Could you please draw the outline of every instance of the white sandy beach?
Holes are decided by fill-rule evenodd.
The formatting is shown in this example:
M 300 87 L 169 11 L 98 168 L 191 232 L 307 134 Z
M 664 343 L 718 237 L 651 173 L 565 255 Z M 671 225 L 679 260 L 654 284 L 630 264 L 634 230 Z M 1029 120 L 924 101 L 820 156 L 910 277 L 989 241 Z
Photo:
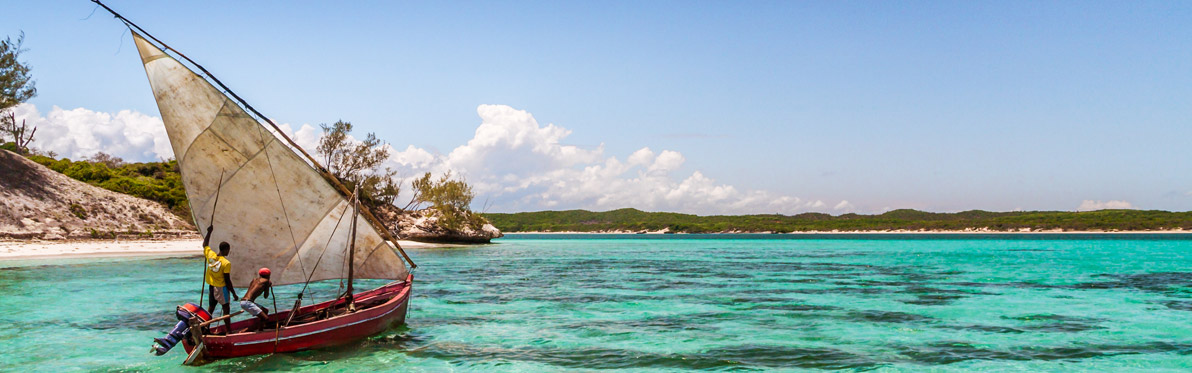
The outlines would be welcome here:
M 154 255 L 167 256 L 201 255 L 201 239 L 183 239 L 181 240 L 118 240 L 40 241 L 0 241 L 0 260 L 49 258 L 64 257 L 105 257 Z M 449 247 L 454 245 L 434 244 L 402 240 L 398 243 L 405 249 L 417 249 Z

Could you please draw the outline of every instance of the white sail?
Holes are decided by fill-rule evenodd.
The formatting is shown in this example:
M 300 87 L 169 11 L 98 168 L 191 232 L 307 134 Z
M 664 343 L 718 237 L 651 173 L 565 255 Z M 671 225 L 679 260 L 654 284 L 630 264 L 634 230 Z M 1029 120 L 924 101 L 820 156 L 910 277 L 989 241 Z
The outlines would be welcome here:
M 211 84 L 138 34 L 133 34 L 177 160 L 196 226 L 205 229 L 211 222 L 215 226 L 211 247 L 227 241 L 231 246 L 232 280 L 238 286 L 247 286 L 260 267 L 270 267 L 274 283 L 278 285 L 347 277 L 346 258 L 352 215 L 350 202 L 310 164 L 269 130 Z M 406 279 L 408 270 L 395 251 L 365 218 L 360 216 L 356 239 L 355 278 Z

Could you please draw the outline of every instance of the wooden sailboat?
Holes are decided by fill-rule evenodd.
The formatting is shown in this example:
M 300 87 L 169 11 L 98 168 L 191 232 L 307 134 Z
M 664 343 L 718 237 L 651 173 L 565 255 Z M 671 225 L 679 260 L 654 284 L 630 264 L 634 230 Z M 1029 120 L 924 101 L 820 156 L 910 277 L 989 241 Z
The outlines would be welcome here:
M 358 340 L 405 322 L 415 265 L 390 234 L 342 183 L 276 126 L 199 65 L 96 0 L 92 0 L 130 27 L 179 166 L 196 227 L 216 226 L 211 242 L 229 242 L 233 284 L 249 285 L 259 267 L 270 267 L 274 286 L 333 279 L 347 279 L 346 291 L 331 301 L 301 306 L 302 293 L 292 310 L 273 312 L 264 323 L 255 318 L 234 322 L 228 328 L 212 321 L 191 320 L 190 339 L 182 342 L 190 355 L 188 362 L 317 348 Z M 354 293 L 354 279 L 383 279 L 392 281 L 376 289 Z M 177 58 L 202 72 L 201 76 Z
M 255 317 L 233 323 L 229 326 L 217 325 L 221 318 L 213 319 L 191 328 L 192 339 L 181 341 L 188 355 L 187 363 L 198 364 L 215 359 L 294 351 L 330 346 L 362 339 L 403 323 L 405 319 L 413 276 L 407 273 L 404 281 L 395 281 L 375 289 L 355 294 L 353 287 L 354 271 L 349 266 L 346 291 L 333 300 L 288 310 L 272 314 L 263 322 Z M 356 250 L 350 241 L 347 262 L 352 262 Z M 353 197 L 353 216 L 359 213 L 359 201 Z

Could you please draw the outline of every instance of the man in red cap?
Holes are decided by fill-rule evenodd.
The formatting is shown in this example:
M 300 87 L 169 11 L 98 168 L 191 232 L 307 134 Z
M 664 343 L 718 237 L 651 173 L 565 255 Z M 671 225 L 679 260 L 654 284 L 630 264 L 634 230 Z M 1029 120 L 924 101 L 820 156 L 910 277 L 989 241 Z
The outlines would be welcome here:
M 268 298 L 272 284 L 270 280 L 271 271 L 267 268 L 261 268 L 258 272 L 259 277 L 252 281 L 240 302 L 242 309 L 256 317 L 260 320 L 253 328 L 258 330 L 262 328 L 267 320 L 268 316 L 268 309 L 254 302 L 258 295 Z

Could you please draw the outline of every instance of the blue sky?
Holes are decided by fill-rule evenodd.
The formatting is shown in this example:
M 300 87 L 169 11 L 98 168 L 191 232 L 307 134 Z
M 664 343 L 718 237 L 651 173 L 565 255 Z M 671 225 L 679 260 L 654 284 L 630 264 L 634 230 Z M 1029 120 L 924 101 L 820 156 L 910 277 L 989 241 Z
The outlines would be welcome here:
M 1192 3 L 1178 2 L 383 2 L 336 4 L 317 2 L 149 2 L 112 0 L 107 4 L 204 65 L 264 113 L 295 128 L 343 119 L 386 140 L 405 155 L 392 164 L 406 174 L 453 169 L 468 176 L 493 211 L 624 207 L 702 213 L 878 212 L 898 207 L 931 210 L 1067 210 L 1109 207 L 1192 210 L 1192 125 Z M 40 94 L 23 113 L 52 127 L 68 121 L 108 120 L 105 125 L 147 129 L 158 111 L 124 25 L 98 10 L 90 2 L 4 2 L 0 32 L 13 36 L 23 29 Z M 131 159 L 153 159 L 145 145 L 120 145 L 120 135 L 63 145 L 74 131 L 48 129 L 44 145 L 67 154 L 107 149 Z M 499 137 L 515 129 L 523 135 Z

